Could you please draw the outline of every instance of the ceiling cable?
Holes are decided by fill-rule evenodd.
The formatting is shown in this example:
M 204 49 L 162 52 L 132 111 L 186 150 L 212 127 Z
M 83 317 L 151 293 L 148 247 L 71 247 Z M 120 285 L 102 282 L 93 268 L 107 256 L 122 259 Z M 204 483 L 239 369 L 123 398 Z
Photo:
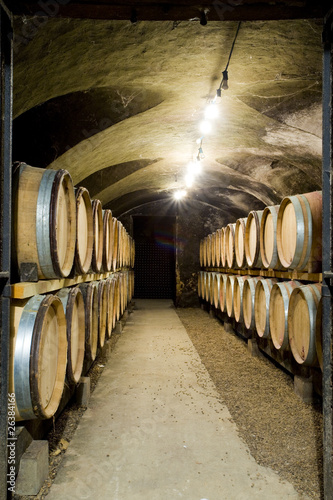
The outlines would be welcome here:
M 224 71 L 222 71 L 222 79 L 218 89 L 217 88 L 216 95 L 217 97 L 221 97 L 221 89 L 226 90 L 228 89 L 228 68 L 234 48 L 235 44 L 239 31 L 241 24 L 241 20 L 238 24 L 234 39 L 232 45 L 229 55 L 228 59 L 227 64 Z

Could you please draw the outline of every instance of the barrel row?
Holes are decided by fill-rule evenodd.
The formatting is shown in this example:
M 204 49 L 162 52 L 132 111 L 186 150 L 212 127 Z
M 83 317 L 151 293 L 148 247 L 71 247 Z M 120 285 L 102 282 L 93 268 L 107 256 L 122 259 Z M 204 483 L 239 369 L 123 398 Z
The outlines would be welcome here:
M 198 277 L 198 296 L 237 321 L 243 323 L 247 329 L 255 330 L 260 338 L 270 338 L 275 348 L 281 351 L 290 349 L 297 363 L 312 366 L 318 362 L 322 368 L 321 289 L 321 284 L 315 283 L 305 285 L 297 281 L 279 281 L 275 279 L 265 279 L 261 277 L 253 277 L 200 271 Z
M 36 295 L 25 301 L 12 301 L 11 310 L 11 319 L 9 390 L 16 398 L 16 420 L 45 419 L 52 417 L 58 409 L 65 383 L 73 387 L 79 382 L 86 359 L 88 367 L 95 360 L 98 348 L 103 348 L 106 339 L 110 338 L 116 323 L 123 314 L 127 304 L 132 299 L 134 288 L 134 271 L 127 271 L 114 274 L 104 280 L 81 284 L 75 287 L 61 289 L 57 294 Z
M 280 270 L 300 270 L 312 273 L 321 272 L 322 250 L 322 191 L 314 192 L 285 197 L 280 205 L 268 206 L 263 210 L 249 212 L 248 217 L 238 219 L 235 223 L 231 223 L 202 239 L 200 243 L 200 267 L 253 268 L 262 268 Z
M 15 250 L 16 267 L 25 281 L 29 280 L 29 272 L 36 266 L 39 279 L 63 278 L 75 274 L 80 275 L 90 273 L 113 272 L 123 267 L 134 267 L 135 251 L 134 242 L 121 222 L 114 217 L 110 209 L 103 210 L 100 200 L 91 200 L 88 190 L 83 187 L 74 188 L 70 174 L 65 170 L 47 170 L 33 167 L 21 162 L 15 172 L 13 182 L 13 198 L 14 202 L 13 223 L 13 242 Z

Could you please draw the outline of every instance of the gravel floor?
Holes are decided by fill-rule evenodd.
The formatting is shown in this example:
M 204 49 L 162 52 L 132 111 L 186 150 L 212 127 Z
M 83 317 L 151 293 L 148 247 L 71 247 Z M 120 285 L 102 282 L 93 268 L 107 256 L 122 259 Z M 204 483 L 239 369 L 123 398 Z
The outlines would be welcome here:
M 320 401 L 307 405 L 295 395 L 293 388 L 293 378 L 274 365 L 265 357 L 256 358 L 249 355 L 246 342 L 235 334 L 225 332 L 222 324 L 217 318 L 210 318 L 208 313 L 200 309 L 178 309 L 177 312 L 214 383 L 221 396 L 221 400 L 226 404 L 239 430 L 240 435 L 248 445 L 252 454 L 259 464 L 272 468 L 283 478 L 291 482 L 299 493 L 313 499 L 323 498 L 322 485 L 322 417 Z
M 313 499 L 322 499 L 322 417 L 320 403 L 310 405 L 304 403 L 293 393 L 293 379 L 265 358 L 254 358 L 249 355 L 246 343 L 234 334 L 226 333 L 220 321 L 212 318 L 204 310 L 188 308 L 176 310 L 215 385 L 238 427 L 240 435 L 248 445 L 253 456 L 262 465 L 270 467 L 279 473 L 281 477 L 291 482 L 299 493 Z M 66 449 L 86 408 L 72 403 L 61 414 L 48 436 L 50 452 L 49 472 L 50 476 L 37 496 L 13 496 L 14 500 L 44 500 L 56 475 Z M 106 359 L 100 356 L 95 362 L 90 372 L 92 390 L 94 389 L 103 370 Z M 112 339 L 113 348 L 119 336 L 113 334 Z

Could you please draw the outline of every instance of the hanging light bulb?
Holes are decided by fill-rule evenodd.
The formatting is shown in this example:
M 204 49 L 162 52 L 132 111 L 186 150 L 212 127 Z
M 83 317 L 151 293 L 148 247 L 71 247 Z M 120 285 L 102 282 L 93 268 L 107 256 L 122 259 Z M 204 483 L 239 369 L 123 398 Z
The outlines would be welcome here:
M 185 177 L 185 181 L 186 187 L 191 188 L 194 182 L 194 175 L 192 173 L 188 173 Z
M 202 168 L 200 162 L 200 161 L 195 160 L 197 161 L 190 162 L 188 165 L 188 172 L 194 176 L 198 175 L 201 172 Z
M 221 87 L 223 90 L 227 90 L 228 88 L 228 71 L 226 70 L 222 72 L 222 82 Z
M 200 125 L 200 129 L 201 133 L 205 135 L 210 133 L 212 128 L 212 127 L 211 123 L 207 120 L 204 120 Z
M 216 92 L 216 97 L 221 97 L 221 92 L 222 90 L 226 90 L 229 88 L 228 85 L 228 73 L 227 69 L 223 71 L 222 72 L 222 79 L 219 87 Z
M 201 160 L 205 158 L 205 157 L 202 147 L 200 146 L 198 152 L 198 156 L 200 161 Z
M 178 190 L 174 193 L 174 197 L 176 200 L 180 200 L 186 196 L 187 194 L 185 190 Z
M 218 114 L 218 110 L 216 105 L 215 102 L 212 102 L 206 107 L 205 112 L 205 118 L 206 120 L 213 119 L 217 118 Z

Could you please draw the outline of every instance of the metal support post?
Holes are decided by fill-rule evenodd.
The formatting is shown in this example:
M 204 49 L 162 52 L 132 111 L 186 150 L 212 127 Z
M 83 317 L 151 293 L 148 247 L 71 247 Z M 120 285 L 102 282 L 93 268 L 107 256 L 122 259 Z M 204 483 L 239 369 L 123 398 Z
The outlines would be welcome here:
M 11 245 L 11 186 L 12 122 L 12 71 L 13 67 L 12 44 L 12 23 L 9 15 L 0 1 L 0 33 L 1 37 L 0 52 L 0 96 L 0 138 L 1 142 L 0 157 L 0 316 L 1 377 L 0 382 L 0 499 L 5 500 L 7 496 L 7 441 L 8 419 L 8 377 L 9 355 L 10 309 L 9 289 L 10 279 Z
M 323 339 L 323 419 L 324 423 L 323 438 L 323 464 L 324 486 L 324 500 L 333 499 L 332 452 L 332 427 L 333 423 L 332 416 L 332 338 L 333 309 L 332 300 L 333 295 L 332 276 L 333 267 L 332 263 L 333 211 L 332 179 L 333 151 L 333 115 L 332 111 L 333 97 L 333 66 L 332 61 L 333 39 L 333 9 L 324 19 L 324 27 L 323 38 L 324 46 L 323 69 L 323 176 L 323 285 L 322 293 L 323 313 L 322 319 Z

